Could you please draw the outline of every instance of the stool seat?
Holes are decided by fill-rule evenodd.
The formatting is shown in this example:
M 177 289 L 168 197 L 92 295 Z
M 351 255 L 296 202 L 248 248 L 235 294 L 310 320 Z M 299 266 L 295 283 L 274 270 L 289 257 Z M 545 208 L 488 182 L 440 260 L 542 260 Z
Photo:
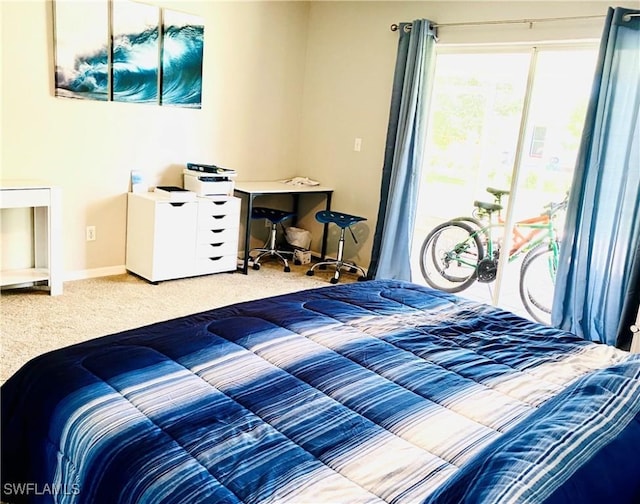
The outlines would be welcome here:
M 292 256 L 294 251 L 281 250 L 277 248 L 277 225 L 280 224 L 282 228 L 282 222 L 295 216 L 295 212 L 286 211 L 264 207 L 253 207 L 251 213 L 251 219 L 266 219 L 271 223 L 271 227 L 269 237 L 263 247 L 255 248 L 250 251 L 249 255 L 253 263 L 252 269 L 256 270 L 260 270 L 260 262 L 262 259 L 272 257 L 280 260 L 284 265 L 284 272 L 290 272 L 290 267 L 286 255 Z M 254 252 L 258 254 L 254 258 L 252 255 Z
M 316 268 L 324 269 L 328 266 L 335 267 L 335 272 L 333 278 L 329 281 L 333 284 L 338 283 L 342 269 L 347 269 L 353 273 L 361 273 L 357 280 L 366 280 L 366 275 L 365 270 L 353 262 L 343 260 L 344 247 L 345 241 L 345 230 L 349 229 L 355 243 L 358 243 L 351 227 L 356 223 L 367 220 L 366 218 L 345 213 L 328 210 L 324 210 L 316 213 L 315 217 L 317 221 L 323 224 L 336 224 L 340 229 L 340 234 L 336 259 L 329 259 L 315 264 L 305 273 L 309 276 L 313 276 Z
M 343 213 L 336 212 L 327 210 L 317 212 L 316 217 L 315 215 L 317 221 L 324 224 L 333 223 L 344 229 L 358 222 L 368 220 L 365 218 L 361 217 Z
M 253 219 L 266 219 L 273 223 L 277 224 L 282 222 L 296 215 L 295 213 L 287 211 L 280 210 L 264 207 L 253 207 L 251 217 Z

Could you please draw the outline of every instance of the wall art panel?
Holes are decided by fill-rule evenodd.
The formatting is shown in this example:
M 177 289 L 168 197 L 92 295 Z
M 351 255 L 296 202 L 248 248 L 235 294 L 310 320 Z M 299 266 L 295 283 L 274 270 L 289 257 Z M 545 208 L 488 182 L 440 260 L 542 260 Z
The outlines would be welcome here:
M 54 14 L 55 31 L 55 96 L 81 99 L 108 100 L 108 80 L 109 76 L 108 61 L 108 16 L 109 12 L 107 0 L 98 0 L 85 2 L 56 0 Z
M 160 9 L 154 6 L 128 1 L 117 1 L 113 3 L 112 24 L 112 57 L 111 64 L 112 86 L 112 96 L 114 101 L 158 103 L 159 73 L 159 57 L 160 53 L 159 34 Z
M 201 109 L 204 26 L 202 18 L 170 10 L 163 10 L 162 75 L 161 81 L 162 91 L 161 101 L 163 105 L 176 105 Z

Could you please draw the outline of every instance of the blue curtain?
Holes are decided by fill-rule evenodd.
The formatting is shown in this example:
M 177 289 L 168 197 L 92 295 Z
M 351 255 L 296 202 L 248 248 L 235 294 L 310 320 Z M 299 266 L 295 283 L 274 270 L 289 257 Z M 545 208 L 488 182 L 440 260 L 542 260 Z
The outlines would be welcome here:
M 411 280 L 410 250 L 414 224 L 427 114 L 428 103 L 431 93 L 431 84 L 434 68 L 435 34 L 428 19 L 419 19 L 409 24 L 405 23 L 399 25 L 400 32 L 383 169 L 379 208 L 370 264 L 367 278 Z
M 620 8 L 610 8 L 605 23 L 590 103 L 587 112 L 571 190 L 558 270 L 552 315 L 553 325 L 569 331 L 585 339 L 628 348 L 631 336 L 629 328 L 638 308 L 638 275 L 640 256 L 640 133 L 639 121 L 640 99 L 640 18 L 628 15 L 639 12 Z

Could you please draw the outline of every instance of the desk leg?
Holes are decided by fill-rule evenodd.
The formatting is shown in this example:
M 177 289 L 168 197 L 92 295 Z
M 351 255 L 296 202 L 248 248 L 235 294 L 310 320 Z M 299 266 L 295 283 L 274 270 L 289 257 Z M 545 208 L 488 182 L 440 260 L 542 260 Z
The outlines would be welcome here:
M 245 225 L 244 253 L 242 270 L 243 274 L 247 275 L 248 271 L 250 243 L 251 229 L 251 217 L 253 205 L 253 201 L 254 197 L 252 194 L 247 194 L 247 209 Z
M 328 224 L 324 224 L 323 233 L 322 243 L 321 248 L 321 256 L 320 260 L 324 262 L 326 255 L 327 242 L 328 234 Z M 326 209 L 328 212 L 331 208 L 332 193 L 329 191 L 326 195 Z
M 59 188 L 51 188 L 50 192 L 51 196 L 49 211 L 49 254 L 50 254 L 48 267 L 50 276 L 50 294 L 55 295 L 62 294 L 63 290 L 62 268 L 63 262 L 61 236 L 62 238 L 62 190 Z
M 293 206 L 292 211 L 294 214 L 291 225 L 296 227 L 297 223 L 299 214 L 299 194 L 296 193 L 291 195 L 293 200 Z

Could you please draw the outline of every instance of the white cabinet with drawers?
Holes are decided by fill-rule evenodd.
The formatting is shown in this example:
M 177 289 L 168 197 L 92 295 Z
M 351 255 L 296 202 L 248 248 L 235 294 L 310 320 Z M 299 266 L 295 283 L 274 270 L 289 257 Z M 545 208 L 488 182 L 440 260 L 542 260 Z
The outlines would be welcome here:
M 224 196 L 213 196 L 183 203 L 172 202 L 163 196 L 151 193 L 128 193 L 126 269 L 152 282 L 235 270 L 237 266 L 237 254 L 240 208 L 240 200 L 234 197 Z

